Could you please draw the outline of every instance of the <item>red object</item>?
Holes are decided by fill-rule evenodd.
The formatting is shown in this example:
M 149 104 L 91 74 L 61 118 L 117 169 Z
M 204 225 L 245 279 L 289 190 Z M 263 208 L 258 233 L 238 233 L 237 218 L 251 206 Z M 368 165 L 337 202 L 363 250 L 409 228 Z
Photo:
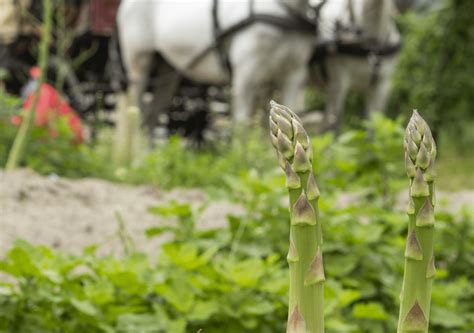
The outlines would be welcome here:
M 116 14 L 121 0 L 90 0 L 90 7 L 91 29 L 94 34 L 106 36 L 111 36 L 115 29 Z
M 35 79 L 39 79 L 39 78 L 41 74 L 41 70 L 40 68 L 35 66 L 36 67 L 32 67 L 29 72 L 30 76 Z
M 78 116 L 72 108 L 59 95 L 55 88 L 46 83 L 43 83 L 40 89 L 36 109 L 35 125 L 41 127 L 50 127 L 50 135 L 53 137 L 57 136 L 53 126 L 51 126 L 53 121 L 54 121 L 60 117 L 67 117 L 67 122 L 70 129 L 74 135 L 74 143 L 82 143 L 84 139 L 84 133 L 80 118 Z M 34 93 L 31 93 L 26 99 L 23 106 L 25 110 L 30 110 L 33 100 Z M 13 124 L 17 125 L 21 124 L 21 117 L 15 116 L 10 120 Z

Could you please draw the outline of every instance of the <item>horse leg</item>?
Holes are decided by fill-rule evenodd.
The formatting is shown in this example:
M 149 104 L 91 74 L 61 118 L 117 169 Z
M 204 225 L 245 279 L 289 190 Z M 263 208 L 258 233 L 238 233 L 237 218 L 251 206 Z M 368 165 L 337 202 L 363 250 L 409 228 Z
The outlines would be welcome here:
M 388 100 L 391 87 L 391 82 L 390 77 L 379 78 L 378 82 L 374 85 L 370 86 L 366 94 L 366 100 L 365 111 L 367 119 L 371 118 L 375 112 L 379 112 L 384 113 L 386 105 Z
M 145 91 L 147 86 L 149 73 L 152 65 L 153 54 L 149 52 L 137 52 L 129 57 L 125 57 L 125 65 L 126 65 L 129 83 L 128 93 L 129 99 L 130 104 L 142 108 L 143 106 L 143 95 Z
M 301 92 L 306 80 L 307 74 L 306 68 L 302 68 L 293 71 L 286 79 L 283 84 L 282 91 L 282 103 L 297 112 L 303 110 L 304 106 L 304 96 Z
M 135 106 L 140 109 L 142 117 L 142 124 L 151 135 L 152 129 L 150 123 L 147 121 L 149 117 L 146 107 L 143 101 L 143 96 L 147 88 L 148 80 L 153 58 L 153 54 L 149 52 L 137 52 L 128 57 L 124 57 L 126 67 L 127 71 L 129 84 L 128 89 L 128 105 Z
M 342 63 L 337 62 L 330 66 L 328 62 L 329 80 L 327 90 L 327 95 L 325 115 L 325 123 L 326 129 L 335 131 L 337 133 L 339 130 L 341 118 L 345 106 L 345 102 L 350 86 L 350 79 L 344 71 L 344 67 L 340 67 Z
M 180 84 L 181 78 L 180 74 L 174 69 L 160 58 L 158 65 L 157 78 L 152 78 L 153 82 L 153 100 L 143 111 L 143 119 L 144 125 L 150 132 L 151 135 L 153 131 L 158 125 L 158 114 L 168 114 L 174 96 L 175 96 Z
M 234 127 L 240 127 L 245 128 L 245 126 L 249 124 L 251 115 L 257 100 L 257 91 L 259 86 L 255 80 L 255 76 L 252 74 L 255 73 L 254 68 L 247 63 L 234 69 L 234 73 L 232 83 L 232 115 Z

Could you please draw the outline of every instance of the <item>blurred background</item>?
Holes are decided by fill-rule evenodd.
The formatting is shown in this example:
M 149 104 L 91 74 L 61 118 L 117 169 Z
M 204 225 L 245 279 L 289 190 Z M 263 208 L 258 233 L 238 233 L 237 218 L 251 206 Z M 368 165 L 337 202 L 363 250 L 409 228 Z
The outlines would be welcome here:
M 104 0 L 0 0 L 0 332 L 281 332 L 286 329 L 288 277 L 286 258 L 289 226 L 284 177 L 270 142 L 266 123 L 269 99 L 289 101 L 285 86 L 256 97 L 252 115 L 243 121 L 235 116 L 247 95 L 236 89 L 242 84 L 249 93 L 265 84 L 278 87 L 287 66 L 289 75 L 300 68 L 286 65 L 302 63 L 306 80 L 297 81 L 289 88 L 299 87 L 293 106 L 311 134 L 324 234 L 326 324 L 328 332 L 394 332 L 397 322 L 408 219 L 405 212 L 408 194 L 403 154 L 404 130 L 413 109 L 417 109 L 431 127 L 438 145 L 435 251 L 438 270 L 434 284 L 430 328 L 432 332 L 474 332 L 474 271 L 474 67 L 474 2 L 465 0 L 386 0 L 374 20 L 386 16 L 378 28 L 387 33 L 382 39 L 364 30 L 376 7 L 368 0 L 338 1 L 255 1 L 255 12 L 272 16 L 266 26 L 269 36 L 280 29 L 279 44 L 301 39 L 306 48 L 290 48 L 275 71 L 268 65 L 281 53 L 251 53 L 235 60 L 232 44 L 249 45 L 242 33 L 251 34 L 254 21 L 235 27 L 246 19 L 250 1 L 200 0 L 195 3 L 164 0 L 139 2 L 149 13 L 134 8 L 134 1 Z M 140 28 L 155 29 L 154 5 L 168 3 L 170 14 L 158 20 L 173 42 L 150 51 L 150 58 L 134 58 L 128 32 Z M 240 81 L 241 65 L 253 64 L 268 76 L 252 71 L 251 79 Z M 187 12 L 196 12 L 188 26 L 182 24 Z M 193 37 L 194 23 L 208 33 Z M 196 72 L 182 64 L 196 61 Z M 349 80 L 353 89 L 339 95 Z M 271 38 L 260 43 L 271 47 Z M 200 41 L 187 46 L 188 39 Z M 184 29 L 174 29 L 173 21 Z

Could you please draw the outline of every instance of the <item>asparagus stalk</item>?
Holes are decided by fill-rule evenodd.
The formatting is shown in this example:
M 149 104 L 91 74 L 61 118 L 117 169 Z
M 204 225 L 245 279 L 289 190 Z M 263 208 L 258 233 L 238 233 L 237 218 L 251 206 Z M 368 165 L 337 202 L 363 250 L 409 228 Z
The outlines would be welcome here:
M 270 115 L 271 141 L 277 152 L 279 162 L 286 175 L 286 185 L 289 193 L 291 224 L 290 228 L 289 251 L 287 257 L 290 270 L 290 289 L 287 333 L 319 333 L 324 332 L 324 317 L 323 308 L 324 296 L 323 283 L 325 279 L 322 254 L 322 232 L 318 209 L 318 199 L 320 194 L 312 171 L 312 150 L 309 138 L 298 116 L 289 109 L 272 101 Z
M 405 253 L 405 267 L 402 291 L 400 296 L 401 300 L 398 328 L 398 333 L 413 332 L 428 332 L 430 309 L 432 280 L 435 274 L 435 268 L 433 248 L 434 214 L 435 197 L 434 188 L 434 165 L 437 151 L 436 146 L 429 127 L 415 109 L 406 130 L 404 143 L 406 172 L 410 180 L 410 196 L 407 211 L 409 218 L 408 236 Z

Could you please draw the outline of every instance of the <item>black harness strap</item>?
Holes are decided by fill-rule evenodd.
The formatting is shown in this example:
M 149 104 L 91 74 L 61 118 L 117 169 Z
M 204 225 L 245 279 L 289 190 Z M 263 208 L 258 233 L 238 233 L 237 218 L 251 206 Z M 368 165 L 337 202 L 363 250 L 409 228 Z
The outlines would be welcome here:
M 283 17 L 267 14 L 254 13 L 253 8 L 253 0 L 251 0 L 250 5 L 251 11 L 248 17 L 224 30 L 218 29 L 214 42 L 197 54 L 195 58 L 186 66 L 185 70 L 189 70 L 199 63 L 202 59 L 215 49 L 219 50 L 222 46 L 223 42 L 237 32 L 246 28 L 256 23 L 261 23 L 271 25 L 283 30 L 294 31 L 301 31 L 311 33 L 313 34 L 316 28 L 316 24 L 307 20 L 303 20 L 298 17 L 291 16 L 289 17 Z M 220 51 L 224 56 L 225 60 L 225 49 Z M 214 0 L 215 4 L 219 0 Z M 213 8 L 218 7 L 213 5 Z M 215 11 L 217 14 L 217 9 Z
M 401 48 L 401 43 L 379 43 L 375 41 L 371 42 L 358 42 L 348 41 L 340 38 L 340 34 L 347 32 L 352 33 L 357 36 L 362 36 L 362 30 L 356 26 L 355 15 L 353 5 L 353 0 L 347 0 L 347 7 L 350 23 L 349 27 L 342 25 L 340 21 L 336 21 L 336 41 L 318 45 L 315 50 L 310 60 L 310 65 L 317 65 L 324 81 L 329 80 L 326 65 L 326 60 L 329 54 L 339 54 L 362 58 L 367 58 L 373 65 L 373 70 L 371 80 L 372 85 L 376 83 L 378 79 L 378 75 L 382 60 L 381 58 L 393 56 L 399 52 Z M 322 0 L 323 4 L 327 0 Z
M 372 55 L 379 57 L 386 57 L 394 55 L 400 51 L 401 47 L 401 43 L 399 41 L 398 43 L 374 44 L 348 43 L 340 42 L 336 44 L 336 52 L 340 54 L 349 55 L 357 57 L 366 57 Z
M 310 65 L 317 65 L 324 81 L 329 80 L 326 65 L 326 58 L 331 54 L 338 54 L 361 58 L 374 58 L 374 68 L 373 75 L 371 79 L 371 84 L 375 84 L 378 78 L 378 71 L 381 64 L 382 58 L 394 56 L 400 51 L 402 46 L 400 42 L 395 43 L 377 44 L 350 43 L 346 42 L 338 41 L 333 44 L 324 44 L 317 47 L 316 48 L 311 58 Z

